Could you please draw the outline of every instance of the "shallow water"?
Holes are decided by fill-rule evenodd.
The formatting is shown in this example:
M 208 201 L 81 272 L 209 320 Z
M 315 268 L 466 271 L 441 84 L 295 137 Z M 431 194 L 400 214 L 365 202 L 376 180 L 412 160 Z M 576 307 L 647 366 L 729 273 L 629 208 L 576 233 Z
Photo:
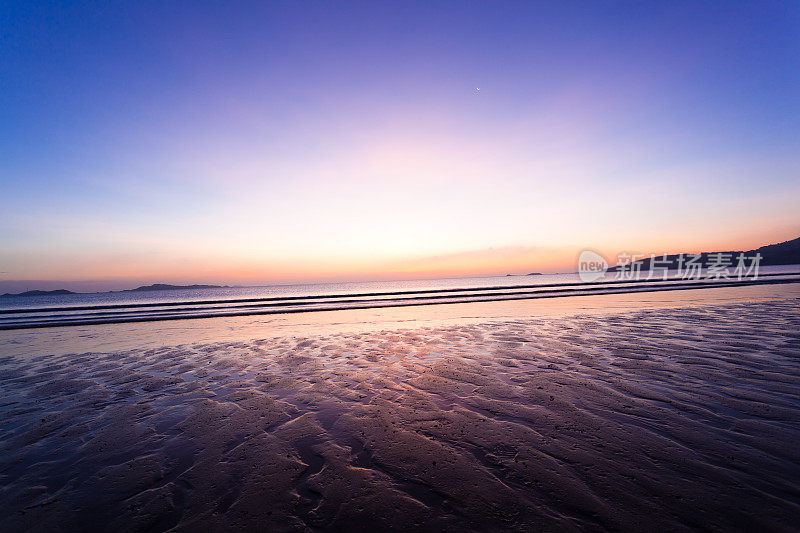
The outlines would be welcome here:
M 45 350 L 48 329 L 27 337 L 0 336 L 6 355 L 1 361 L 0 508 L 10 531 L 31 529 L 214 530 L 246 527 L 271 530 L 346 529 L 517 530 L 648 529 L 793 529 L 800 514 L 800 467 L 795 445 L 800 437 L 800 309 L 796 285 L 789 293 L 758 287 L 694 291 L 694 297 L 627 295 L 566 298 L 545 308 L 507 302 L 434 306 L 426 317 L 395 309 L 380 318 L 353 311 L 330 312 L 327 321 L 309 316 L 269 327 L 246 316 L 239 328 L 219 319 L 163 337 L 151 325 L 107 326 L 79 341 L 79 332 L 63 327 L 61 350 Z M 69 344 L 94 348 L 81 353 L 63 351 Z
M 202 289 L 183 289 L 148 291 L 125 291 L 71 294 L 67 295 L 9 296 L 0 297 L 0 309 L 94 305 L 135 304 L 149 304 L 161 302 L 171 302 L 276 297 L 288 297 L 375 292 L 386 292 L 468 288 L 476 289 L 520 285 L 536 285 L 573 283 L 582 281 L 576 273 L 525 276 L 508 276 L 380 281 L 304 284 L 243 287 L 226 287 Z M 761 266 L 758 274 L 771 275 L 782 273 L 800 273 L 800 265 Z M 613 281 L 618 274 L 608 272 L 604 280 Z M 19 291 L 31 289 L 36 287 L 20 287 Z M 678 275 L 677 271 L 669 271 L 669 276 Z

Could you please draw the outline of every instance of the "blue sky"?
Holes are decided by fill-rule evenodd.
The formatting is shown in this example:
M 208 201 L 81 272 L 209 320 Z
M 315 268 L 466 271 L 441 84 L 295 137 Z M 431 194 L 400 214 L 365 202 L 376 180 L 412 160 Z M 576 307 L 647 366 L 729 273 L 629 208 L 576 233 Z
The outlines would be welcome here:
M 792 2 L 340 3 L 326 2 L 246 3 L 5 3 L 0 8 L 0 248 L 0 280 L 118 280 L 121 285 L 142 281 L 258 282 L 470 274 L 567 268 L 580 247 L 651 252 L 750 246 L 796 237 L 800 231 L 796 205 L 800 197 L 800 5 Z

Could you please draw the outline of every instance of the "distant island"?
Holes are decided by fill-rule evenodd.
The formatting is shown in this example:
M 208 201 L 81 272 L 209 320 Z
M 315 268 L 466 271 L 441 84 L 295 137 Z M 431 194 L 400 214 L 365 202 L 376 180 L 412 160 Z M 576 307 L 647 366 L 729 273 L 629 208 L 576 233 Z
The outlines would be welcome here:
M 129 289 L 121 292 L 134 292 L 155 291 L 168 290 L 191 289 L 227 288 L 227 286 L 194 284 L 196 285 L 182 285 L 160 284 L 151 284 L 153 285 L 141 286 L 133 289 Z
M 77 293 L 64 289 L 59 289 L 50 291 L 42 290 L 32 290 L 14 294 L 10 293 L 6 293 L 2 295 L 3 297 L 16 296 L 35 296 L 58 295 L 75 294 Z
M 532 272 L 526 275 L 530 276 L 539 275 L 543 275 L 542 273 L 538 272 Z
M 194 290 L 200 289 L 219 288 L 229 288 L 229 286 L 211 285 L 205 285 L 201 284 L 189 285 L 153 284 L 152 285 L 142 286 L 133 289 L 129 289 L 118 291 L 109 291 L 109 293 L 118 292 L 140 292 L 187 289 Z M 58 289 L 54 290 L 31 290 L 19 293 L 7 293 L 0 295 L 0 297 L 4 297 L 21 296 L 25 297 L 30 296 L 50 296 L 76 294 L 86 294 L 63 289 Z
M 800 237 L 785 242 L 763 246 L 754 250 L 744 251 L 704 252 L 697 254 L 701 256 L 698 262 L 701 266 L 709 265 L 709 256 L 716 253 L 730 254 L 734 264 L 741 252 L 749 260 L 757 254 L 761 255 L 759 266 L 766 266 L 800 264 Z M 655 256 L 658 265 L 658 269 L 676 269 L 681 268 L 680 254 L 671 254 L 666 256 L 666 261 L 663 256 Z M 625 269 L 638 268 L 645 271 L 650 271 L 651 258 L 647 257 L 625 265 Z M 609 273 L 621 270 L 621 264 L 608 269 Z M 689 254 L 683 253 L 684 261 Z

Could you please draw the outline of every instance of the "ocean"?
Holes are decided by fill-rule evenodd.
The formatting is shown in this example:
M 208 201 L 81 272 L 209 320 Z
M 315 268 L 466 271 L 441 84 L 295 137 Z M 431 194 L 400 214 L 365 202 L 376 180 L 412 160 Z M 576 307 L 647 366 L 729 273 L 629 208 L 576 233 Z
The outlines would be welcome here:
M 0 298 L 0 329 L 21 329 L 35 327 L 94 324 L 304 312 L 324 310 L 356 309 L 463 302 L 538 298 L 578 295 L 725 286 L 735 283 L 783 283 L 800 276 L 800 265 L 761 267 L 758 280 L 685 280 L 675 277 L 665 280 L 615 280 L 616 273 L 609 273 L 601 280 L 585 284 L 576 273 L 517 276 L 426 279 L 412 280 L 355 282 L 141 291 L 125 291 L 58 295 L 8 296 Z

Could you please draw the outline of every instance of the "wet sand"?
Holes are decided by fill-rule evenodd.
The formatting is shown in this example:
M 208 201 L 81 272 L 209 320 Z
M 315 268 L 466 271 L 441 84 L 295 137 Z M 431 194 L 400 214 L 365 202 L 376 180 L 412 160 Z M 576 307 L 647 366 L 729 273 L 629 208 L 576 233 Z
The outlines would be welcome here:
M 729 529 L 795 530 L 800 516 L 800 309 L 796 298 L 552 316 L 481 319 L 424 327 L 321 332 L 84 353 L 21 352 L 1 357 L 0 511 L 7 531 L 43 530 L 208 531 L 239 529 L 273 531 L 350 530 L 644 530 Z

